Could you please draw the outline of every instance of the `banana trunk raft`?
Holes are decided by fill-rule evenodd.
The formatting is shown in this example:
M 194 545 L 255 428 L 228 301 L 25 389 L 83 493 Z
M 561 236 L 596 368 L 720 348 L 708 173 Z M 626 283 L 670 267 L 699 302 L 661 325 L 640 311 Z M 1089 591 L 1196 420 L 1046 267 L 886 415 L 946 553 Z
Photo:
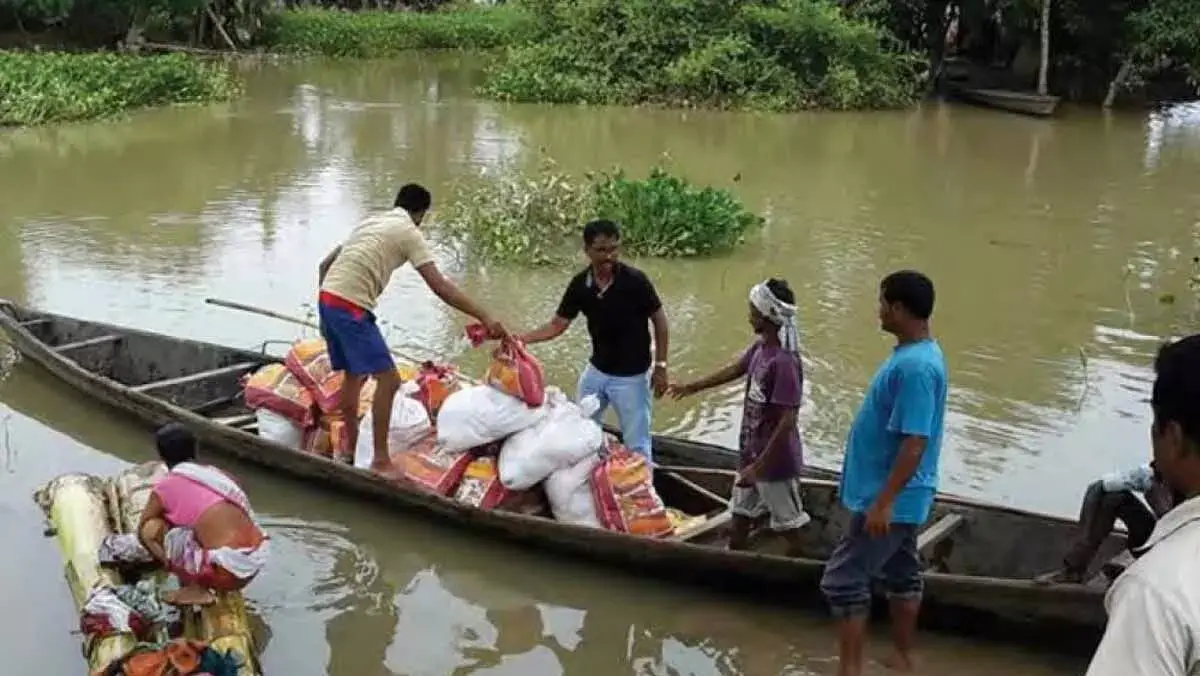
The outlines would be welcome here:
M 53 534 L 64 557 L 66 579 L 80 615 L 95 590 L 136 584 L 139 589 L 159 590 L 168 579 L 164 572 L 150 571 L 133 580 L 99 564 L 100 545 L 107 534 L 135 532 L 142 512 L 150 496 L 153 484 L 167 472 L 162 463 L 148 462 L 131 468 L 110 479 L 75 473 L 56 477 L 35 493 L 35 500 L 43 510 L 49 523 L 48 534 Z M 156 627 L 146 639 L 156 642 L 178 637 L 202 641 L 217 651 L 232 653 L 241 665 L 239 676 L 258 676 L 261 670 L 244 600 L 240 593 L 218 593 L 216 602 L 206 606 L 181 608 L 178 636 L 168 636 L 168 627 Z M 117 633 L 101 636 L 85 634 L 83 649 L 89 673 L 103 669 L 135 647 L 139 640 L 131 633 Z

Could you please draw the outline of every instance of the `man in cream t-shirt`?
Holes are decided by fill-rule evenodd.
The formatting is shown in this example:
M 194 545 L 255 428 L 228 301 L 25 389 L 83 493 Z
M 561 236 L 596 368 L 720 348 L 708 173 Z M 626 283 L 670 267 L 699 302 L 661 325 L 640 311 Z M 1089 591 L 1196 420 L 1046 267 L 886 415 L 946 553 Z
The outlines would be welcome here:
M 374 454 L 371 469 L 385 474 L 393 471 L 387 444 L 388 423 L 400 380 L 389 349 L 377 325 L 374 313 L 377 303 L 393 272 L 406 263 L 411 263 L 434 293 L 446 303 L 486 325 L 492 338 L 506 335 L 505 329 L 439 271 L 419 226 L 431 205 L 431 193 L 420 185 L 408 184 L 399 189 L 393 209 L 367 217 L 349 236 L 343 244 L 335 248 L 319 265 L 320 289 L 318 307 L 322 333 L 326 339 L 332 368 L 346 372 L 341 392 L 340 409 L 345 420 L 356 421 L 360 389 L 367 376 L 373 376 L 377 384 L 372 407 Z M 357 425 L 347 424 L 347 447 L 355 448 L 358 430 Z
M 1151 396 L 1152 415 L 1151 434 L 1155 467 L 1169 486 L 1180 495 L 1182 501 L 1160 518 L 1143 548 L 1143 555 L 1117 578 L 1105 597 L 1109 618 L 1105 633 L 1088 669 L 1087 676 L 1195 676 L 1200 674 L 1200 576 L 1195 568 L 1200 558 L 1200 357 L 1200 333 L 1162 347 L 1155 362 L 1156 377 Z

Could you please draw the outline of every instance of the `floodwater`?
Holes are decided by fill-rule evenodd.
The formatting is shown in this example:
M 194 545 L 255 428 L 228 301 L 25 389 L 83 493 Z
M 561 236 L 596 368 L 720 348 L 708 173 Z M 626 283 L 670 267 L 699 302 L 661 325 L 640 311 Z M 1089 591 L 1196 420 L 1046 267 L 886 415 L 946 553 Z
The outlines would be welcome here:
M 422 57 L 397 62 L 269 66 L 248 71 L 249 96 L 226 107 L 148 111 L 118 123 L 8 132 L 0 137 L 0 295 L 58 312 L 241 346 L 297 336 L 293 326 L 204 305 L 205 297 L 221 297 L 302 315 L 314 296 L 315 264 L 368 210 L 387 205 L 398 183 L 419 179 L 444 197 L 453 181 L 507 162 L 532 163 L 540 147 L 570 172 L 621 165 L 640 174 L 666 154 L 693 181 L 731 187 L 769 219 L 767 228 L 732 255 L 707 261 L 645 261 L 672 318 L 672 371 L 680 379 L 720 367 L 748 342 L 745 292 L 765 276 L 785 276 L 798 291 L 810 389 L 804 417 L 809 462 L 836 467 L 845 430 L 874 367 L 890 348 L 875 319 L 877 280 L 896 267 L 922 268 L 939 286 L 935 328 L 950 361 L 953 386 L 942 475 L 944 490 L 1057 514 L 1073 514 L 1082 488 L 1098 474 L 1145 461 L 1150 363 L 1159 340 L 1195 325 L 1191 279 L 1200 231 L 1200 107 L 1111 116 L 1076 108 L 1049 122 L 935 103 L 904 112 L 775 116 L 647 110 L 505 106 L 472 99 L 479 64 L 461 56 Z M 263 659 L 271 674 L 825 674 L 833 668 L 832 635 L 819 612 L 758 606 L 517 550 L 236 465 L 278 544 L 272 566 L 248 593 L 267 640 Z M 28 365 L 15 366 L 0 387 L 0 529 L 8 539 L 0 560 L 0 602 L 22 613 L 0 640 L 11 674 L 72 673 L 80 669 L 75 621 L 56 549 L 44 539 L 30 492 L 60 471 L 113 472 L 150 456 L 145 431 L 65 390 Z M 379 308 L 397 345 L 480 369 L 485 362 L 458 339 L 463 320 L 437 302 L 410 270 L 397 275 Z M 570 271 L 475 268 L 441 249 L 443 267 L 515 327 L 533 326 L 551 316 Z M 925 674 L 1079 674 L 1083 659 L 930 635 L 924 640 Z M 738 417 L 738 389 L 656 407 L 656 430 L 731 445 Z M 587 353 L 585 331 L 580 328 L 538 351 L 553 382 L 570 390 Z M 886 649 L 881 629 L 873 655 Z

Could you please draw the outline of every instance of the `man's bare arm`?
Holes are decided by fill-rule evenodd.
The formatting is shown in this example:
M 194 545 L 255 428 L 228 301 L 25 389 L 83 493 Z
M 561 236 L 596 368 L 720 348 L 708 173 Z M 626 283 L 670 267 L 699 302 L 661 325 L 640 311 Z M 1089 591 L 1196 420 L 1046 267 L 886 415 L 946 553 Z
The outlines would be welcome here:
M 923 436 L 909 435 L 904 437 L 886 483 L 876 499 L 876 504 L 889 506 L 893 505 L 896 498 L 899 494 L 908 484 L 918 469 L 929 440 Z
M 449 279 L 443 275 L 433 261 L 417 267 L 417 270 L 432 292 L 447 304 L 465 314 L 472 317 L 485 324 L 490 324 L 494 321 L 489 314 L 481 308 Z
M 521 336 L 522 341 L 527 344 L 531 344 L 548 341 L 556 338 L 563 334 L 570 326 L 571 321 L 561 316 L 555 315 L 551 320 L 544 325 L 536 329 Z
M 655 347 L 655 365 L 664 363 L 668 360 L 669 348 L 669 327 L 665 311 L 661 307 L 651 315 Z

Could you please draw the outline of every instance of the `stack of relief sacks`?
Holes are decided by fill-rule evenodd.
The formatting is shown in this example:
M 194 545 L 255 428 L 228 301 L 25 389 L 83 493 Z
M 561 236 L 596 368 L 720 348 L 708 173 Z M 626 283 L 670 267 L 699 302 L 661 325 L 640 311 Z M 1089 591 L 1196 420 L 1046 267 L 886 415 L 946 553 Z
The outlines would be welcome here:
M 389 424 L 389 448 L 394 462 L 410 485 L 480 509 L 494 509 L 552 518 L 567 523 L 651 537 L 667 537 L 674 532 L 671 517 L 654 487 L 651 467 L 642 455 L 627 450 L 592 419 L 600 404 L 594 396 L 573 403 L 559 388 L 546 387 L 542 367 L 518 339 L 504 339 L 495 350 L 482 385 L 463 385 L 453 365 L 426 362 L 416 367 L 405 365 L 398 367 L 404 385 L 395 402 Z M 288 447 L 349 462 L 364 470 L 371 461 L 373 439 L 371 405 L 375 382 L 369 379 L 361 391 L 358 421 L 344 421 L 338 405 L 343 373 L 331 369 L 324 341 L 312 338 L 294 343 L 283 364 L 267 365 L 245 379 L 246 405 L 256 412 L 260 436 Z M 360 425 L 356 449 L 347 447 L 346 424 Z M 467 334 L 475 344 L 482 342 L 481 327 L 471 326 Z

